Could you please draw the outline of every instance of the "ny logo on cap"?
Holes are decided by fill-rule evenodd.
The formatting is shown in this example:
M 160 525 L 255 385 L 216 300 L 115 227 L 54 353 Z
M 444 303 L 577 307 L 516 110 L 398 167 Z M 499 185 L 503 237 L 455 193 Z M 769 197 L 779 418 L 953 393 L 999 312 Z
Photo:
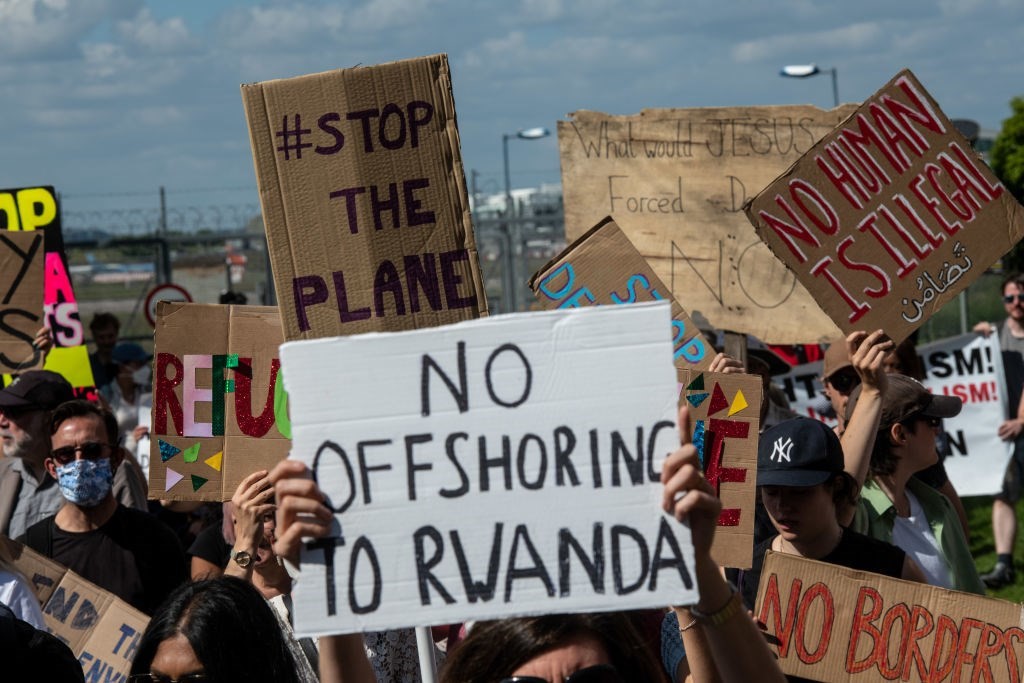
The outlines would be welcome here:
M 773 444 L 773 451 L 770 458 L 773 462 L 777 460 L 780 464 L 784 458 L 787 463 L 791 461 L 790 453 L 794 443 L 790 437 L 781 438 L 780 436 Z

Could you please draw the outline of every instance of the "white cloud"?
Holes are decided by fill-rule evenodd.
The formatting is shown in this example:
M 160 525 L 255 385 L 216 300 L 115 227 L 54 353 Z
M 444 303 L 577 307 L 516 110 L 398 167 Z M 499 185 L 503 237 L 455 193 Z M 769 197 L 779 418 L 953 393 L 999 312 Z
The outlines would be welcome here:
M 737 62 L 747 62 L 768 61 L 772 58 L 786 54 L 801 53 L 810 54 L 822 50 L 862 50 L 876 43 L 883 35 L 882 27 L 877 22 L 861 22 L 829 30 L 777 35 L 740 43 L 733 48 L 732 55 Z
M 116 33 L 128 45 L 143 53 L 147 52 L 169 54 L 194 45 L 194 41 L 183 19 L 179 17 L 173 17 L 161 22 L 154 18 L 148 8 L 143 8 L 134 17 L 116 22 Z
M 337 33 L 345 24 L 346 14 L 340 7 L 316 5 L 298 2 L 294 3 L 239 8 L 228 12 L 219 23 L 216 37 L 229 47 L 259 50 L 292 47 L 307 47 Z
M 78 43 L 105 20 L 131 15 L 141 6 L 141 0 L 0 0 L 0 24 L 4 30 L 4 38 L 0 43 L 0 56 L 15 59 L 51 59 L 68 58 L 76 55 Z

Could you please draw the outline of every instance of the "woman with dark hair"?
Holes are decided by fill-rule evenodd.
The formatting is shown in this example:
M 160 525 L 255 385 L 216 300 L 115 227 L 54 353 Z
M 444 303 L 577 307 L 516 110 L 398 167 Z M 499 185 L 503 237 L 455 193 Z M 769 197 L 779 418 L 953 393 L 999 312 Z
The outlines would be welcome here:
M 141 638 L 129 677 L 131 683 L 148 683 L 165 677 L 177 681 L 201 680 L 210 682 L 245 681 L 249 683 L 298 683 L 295 662 L 286 645 L 281 629 L 269 606 L 256 589 L 244 581 L 231 577 L 183 584 L 160 606 Z
M 483 671 L 497 681 L 523 683 L 548 682 L 551 673 L 559 671 L 555 657 L 576 659 L 575 670 L 571 677 L 573 683 L 622 683 L 627 680 L 634 681 L 655 682 L 664 680 L 659 664 L 653 657 L 625 613 L 594 613 L 590 614 L 557 614 L 479 622 L 474 625 L 468 636 L 449 658 L 442 670 L 442 682 L 447 683 L 469 683 L 479 680 Z M 538 653 L 551 656 L 538 658 Z

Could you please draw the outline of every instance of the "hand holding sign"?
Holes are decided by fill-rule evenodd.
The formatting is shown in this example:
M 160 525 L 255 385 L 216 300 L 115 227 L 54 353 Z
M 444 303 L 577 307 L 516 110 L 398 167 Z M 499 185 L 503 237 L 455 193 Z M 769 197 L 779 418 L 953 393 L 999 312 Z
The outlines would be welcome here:
M 299 563 L 299 553 L 303 537 L 323 537 L 329 534 L 332 520 L 332 513 L 324 504 L 324 495 L 311 477 L 310 471 L 304 463 L 291 459 L 279 462 L 270 473 L 269 478 L 273 484 L 277 505 L 277 517 L 276 540 L 273 547 L 276 554 L 297 567 Z
M 679 409 L 678 422 L 681 446 L 666 458 L 661 473 L 661 481 L 664 485 L 662 508 L 681 522 L 689 520 L 696 561 L 709 557 L 716 524 L 723 505 L 711 485 L 702 474 L 697 450 L 691 442 L 689 412 L 685 406 Z

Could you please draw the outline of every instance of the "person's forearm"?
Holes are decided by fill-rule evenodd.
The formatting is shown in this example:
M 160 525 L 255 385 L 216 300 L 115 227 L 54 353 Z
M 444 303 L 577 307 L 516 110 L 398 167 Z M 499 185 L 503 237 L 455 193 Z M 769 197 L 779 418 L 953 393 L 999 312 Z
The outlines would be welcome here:
M 862 391 L 841 439 L 845 463 L 844 470 L 853 477 L 859 486 L 863 486 L 869 471 L 870 457 L 880 421 L 882 409 L 882 396 L 878 390 L 865 386 Z
M 319 641 L 320 683 L 376 683 L 376 678 L 366 654 L 364 642 L 361 633 L 320 637 Z
M 692 680 L 701 683 L 720 683 L 721 679 L 718 673 L 703 626 L 696 622 L 688 607 L 672 607 L 677 617 L 686 654 L 686 660 Z

